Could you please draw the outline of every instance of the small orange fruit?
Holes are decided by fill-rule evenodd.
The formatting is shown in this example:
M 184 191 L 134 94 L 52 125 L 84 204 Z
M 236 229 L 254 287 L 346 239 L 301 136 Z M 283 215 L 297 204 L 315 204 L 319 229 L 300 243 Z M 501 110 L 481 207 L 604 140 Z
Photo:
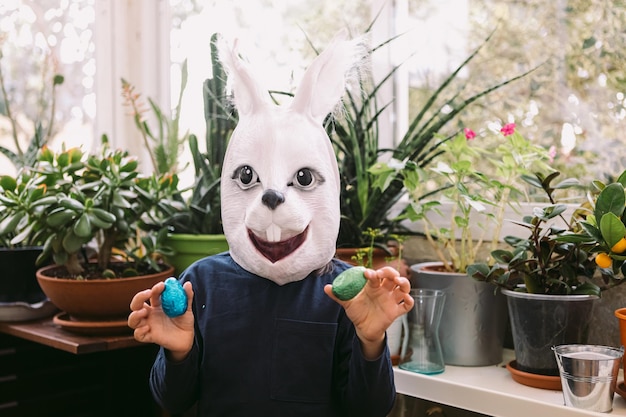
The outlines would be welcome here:
M 626 251 L 626 238 L 623 238 L 615 244 L 611 249 L 612 252 L 620 254 Z
M 596 256 L 595 261 L 598 266 L 602 268 L 609 268 L 612 264 L 612 260 L 607 253 L 600 253 Z

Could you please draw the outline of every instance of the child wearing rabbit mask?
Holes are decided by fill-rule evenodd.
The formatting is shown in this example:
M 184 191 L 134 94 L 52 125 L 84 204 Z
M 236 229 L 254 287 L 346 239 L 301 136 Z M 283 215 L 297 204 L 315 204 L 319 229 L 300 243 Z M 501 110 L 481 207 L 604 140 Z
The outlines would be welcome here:
M 358 61 L 359 45 L 341 32 L 307 70 L 292 102 L 287 106 L 275 106 L 252 72 L 230 47 L 221 49 L 221 58 L 227 68 L 240 120 L 231 137 L 222 172 L 222 218 L 230 251 L 195 262 L 180 277 L 190 304 L 184 315 L 169 319 L 162 310 L 159 297 L 164 288 L 163 282 L 134 296 L 128 323 L 139 341 L 161 345 L 150 378 L 150 386 L 157 401 L 171 413 L 183 412 L 197 402 L 198 416 L 363 416 L 384 417 L 391 409 L 395 396 L 392 368 L 384 331 L 398 317 L 412 308 L 409 282 L 391 267 L 366 271 L 367 285 L 355 298 L 342 302 L 331 293 L 332 279 L 350 266 L 333 258 L 339 225 L 339 178 L 336 157 L 321 123 L 343 96 L 346 72 Z

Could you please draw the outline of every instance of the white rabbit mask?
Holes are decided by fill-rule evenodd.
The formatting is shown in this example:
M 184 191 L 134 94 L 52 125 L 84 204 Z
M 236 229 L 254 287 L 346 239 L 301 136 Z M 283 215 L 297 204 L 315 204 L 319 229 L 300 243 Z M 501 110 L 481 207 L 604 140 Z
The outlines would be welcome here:
M 313 272 L 326 266 L 334 256 L 340 220 L 340 182 L 336 157 L 329 138 L 322 125 L 325 118 L 336 106 L 345 92 L 346 73 L 360 59 L 358 42 L 345 40 L 345 32 L 341 32 L 327 49 L 315 59 L 304 75 L 292 102 L 284 107 L 273 104 L 267 90 L 261 87 L 253 72 L 237 55 L 235 49 L 221 48 L 221 58 L 227 70 L 239 117 L 239 122 L 230 139 L 223 166 L 221 183 L 222 217 L 224 230 L 232 258 L 246 270 L 281 285 L 303 279 Z

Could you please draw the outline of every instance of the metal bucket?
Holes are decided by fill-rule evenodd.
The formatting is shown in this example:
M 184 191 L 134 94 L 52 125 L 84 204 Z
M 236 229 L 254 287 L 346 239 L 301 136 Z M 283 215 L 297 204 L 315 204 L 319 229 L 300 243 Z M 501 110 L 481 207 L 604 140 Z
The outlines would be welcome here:
M 600 412 L 608 412 L 612 411 L 613 398 L 624 349 L 604 346 L 579 344 L 552 346 L 559 369 L 565 405 L 586 410 Z

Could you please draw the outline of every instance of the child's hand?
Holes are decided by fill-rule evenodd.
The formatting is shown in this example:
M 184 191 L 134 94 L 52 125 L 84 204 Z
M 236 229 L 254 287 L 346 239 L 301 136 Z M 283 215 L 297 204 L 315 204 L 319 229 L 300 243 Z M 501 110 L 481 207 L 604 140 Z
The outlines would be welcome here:
M 390 267 L 384 267 L 376 271 L 369 269 L 364 272 L 368 282 L 360 293 L 350 300 L 342 301 L 332 294 L 332 284 L 327 284 L 324 289 L 326 294 L 344 307 L 347 315 L 354 324 L 357 335 L 361 341 L 365 357 L 372 359 L 378 357 L 382 351 L 385 332 L 395 319 L 409 311 L 413 307 L 414 301 L 410 294 L 410 284 L 407 278 L 401 277 L 398 271 Z
M 190 282 L 186 282 L 183 286 L 188 298 L 188 309 L 183 315 L 173 318 L 168 317 L 162 309 L 160 297 L 165 288 L 164 282 L 159 282 L 149 289 L 137 293 L 133 298 L 130 304 L 131 312 L 128 318 L 128 324 L 134 331 L 134 336 L 137 341 L 148 343 L 154 343 L 162 346 L 169 351 L 168 355 L 172 360 L 177 361 L 183 360 L 192 348 L 194 335 L 194 318 L 192 310 L 193 290 Z

